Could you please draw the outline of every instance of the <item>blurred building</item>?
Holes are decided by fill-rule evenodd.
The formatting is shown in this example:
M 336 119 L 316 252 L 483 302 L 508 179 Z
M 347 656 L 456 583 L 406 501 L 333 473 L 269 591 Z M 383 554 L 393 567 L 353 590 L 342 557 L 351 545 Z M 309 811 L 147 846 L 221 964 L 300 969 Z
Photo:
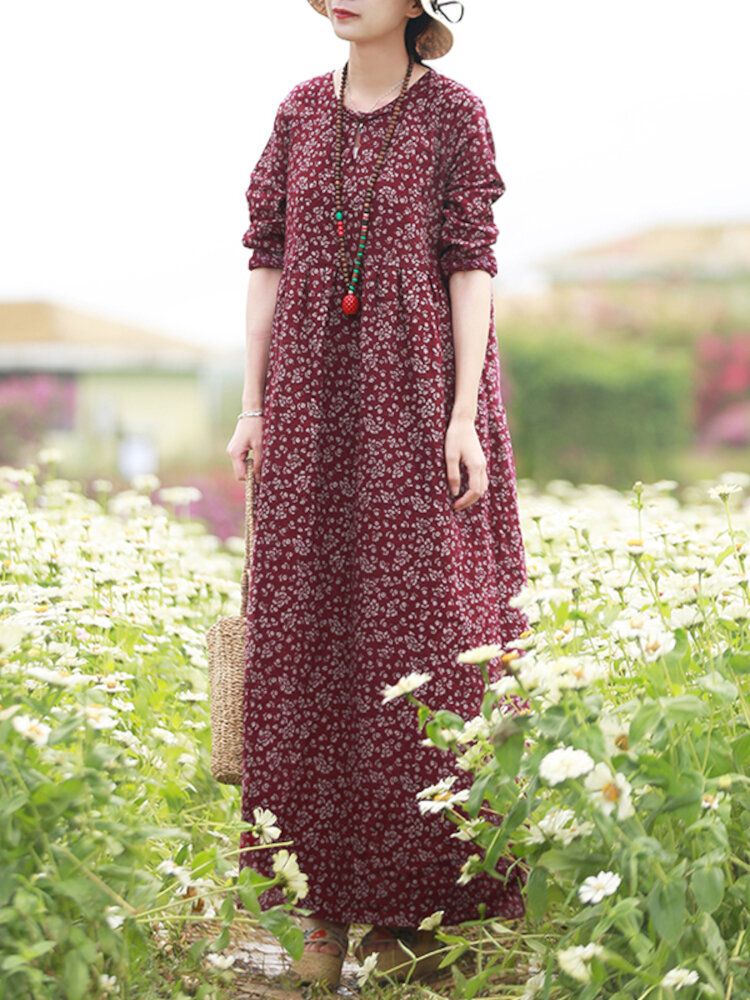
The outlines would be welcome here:
M 63 448 L 66 472 L 71 475 L 95 472 L 100 475 L 116 472 L 126 476 L 189 462 L 195 465 L 210 449 L 216 375 L 213 352 L 199 346 L 96 315 L 44 301 L 0 301 L 0 462 L 9 463 L 25 459 L 28 445 Z
M 679 344 L 692 335 L 745 332 L 750 325 L 750 221 L 731 221 L 700 224 L 663 224 L 633 231 L 596 244 L 572 248 L 535 262 L 547 288 L 542 294 L 497 296 L 496 315 L 499 321 L 530 318 L 556 323 L 571 323 L 577 330 L 598 334 L 603 329 L 627 333 L 634 337 L 670 339 Z

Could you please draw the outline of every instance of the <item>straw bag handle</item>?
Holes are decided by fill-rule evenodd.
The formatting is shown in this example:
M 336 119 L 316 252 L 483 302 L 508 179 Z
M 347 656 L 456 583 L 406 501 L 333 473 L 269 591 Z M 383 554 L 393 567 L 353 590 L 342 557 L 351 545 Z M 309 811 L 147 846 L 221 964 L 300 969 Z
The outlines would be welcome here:
M 254 484 L 252 455 L 249 451 L 245 460 L 245 549 L 244 561 L 241 584 L 241 618 L 246 619 L 251 560 L 251 553 L 253 538 L 253 516 Z

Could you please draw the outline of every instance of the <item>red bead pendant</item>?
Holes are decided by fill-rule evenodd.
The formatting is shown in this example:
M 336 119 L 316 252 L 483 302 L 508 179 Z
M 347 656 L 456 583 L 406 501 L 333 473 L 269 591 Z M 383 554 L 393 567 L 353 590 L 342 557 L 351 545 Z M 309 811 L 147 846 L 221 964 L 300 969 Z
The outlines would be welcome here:
M 357 295 L 352 292 L 348 292 L 343 298 L 341 303 L 344 314 L 349 315 L 353 315 L 358 312 L 360 305 L 360 301 Z

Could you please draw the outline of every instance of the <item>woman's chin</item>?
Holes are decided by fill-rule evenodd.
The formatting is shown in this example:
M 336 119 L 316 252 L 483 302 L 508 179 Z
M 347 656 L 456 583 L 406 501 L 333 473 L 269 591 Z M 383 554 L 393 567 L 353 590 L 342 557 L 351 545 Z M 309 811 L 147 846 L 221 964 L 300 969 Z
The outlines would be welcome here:
M 359 32 L 357 27 L 353 22 L 341 21 L 339 22 L 333 22 L 334 31 L 337 37 L 349 41 L 359 40 Z

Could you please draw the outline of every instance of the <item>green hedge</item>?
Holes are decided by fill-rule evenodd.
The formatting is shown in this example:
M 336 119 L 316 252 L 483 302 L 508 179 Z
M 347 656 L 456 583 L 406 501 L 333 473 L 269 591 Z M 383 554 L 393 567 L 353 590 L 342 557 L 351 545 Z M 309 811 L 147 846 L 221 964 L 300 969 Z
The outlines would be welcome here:
M 690 356 L 684 352 L 658 352 L 647 345 L 604 343 L 569 335 L 519 336 L 505 330 L 499 336 L 501 363 L 518 473 L 542 483 L 559 476 L 577 482 L 601 482 L 617 487 L 628 487 L 633 481 L 674 477 L 680 450 L 690 442 L 693 405 L 693 376 Z

